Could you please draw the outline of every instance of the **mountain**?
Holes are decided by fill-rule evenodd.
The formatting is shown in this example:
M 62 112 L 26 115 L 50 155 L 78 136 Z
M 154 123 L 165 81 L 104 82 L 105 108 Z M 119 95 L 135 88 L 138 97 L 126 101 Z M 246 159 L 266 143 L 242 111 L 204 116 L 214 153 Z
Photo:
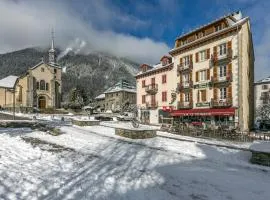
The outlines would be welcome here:
M 63 87 L 62 86 L 64 102 L 68 96 L 70 90 L 76 86 L 84 90 L 90 100 L 91 99 L 98 95 L 121 79 L 125 79 L 135 85 L 136 84 L 134 76 L 137 72 L 139 64 L 125 58 L 121 58 L 108 54 L 109 53 L 96 52 L 86 55 L 77 55 L 73 52 L 69 52 L 68 54 L 60 58 L 58 62 L 63 68 L 65 72 L 62 77 Z M 48 58 L 47 50 L 39 48 L 28 48 L 4 54 L 0 54 L 0 79 L 10 75 L 21 75 L 26 72 L 28 68 L 33 66 L 40 62 L 42 56 L 46 61 Z M 56 49 L 59 55 L 60 50 Z

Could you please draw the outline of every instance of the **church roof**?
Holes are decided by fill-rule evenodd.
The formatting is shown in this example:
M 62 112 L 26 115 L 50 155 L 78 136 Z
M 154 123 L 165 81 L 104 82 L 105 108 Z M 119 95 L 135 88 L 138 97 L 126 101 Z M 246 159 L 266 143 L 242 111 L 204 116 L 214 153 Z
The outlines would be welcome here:
M 128 81 L 124 80 L 121 80 L 118 82 L 113 86 L 108 89 L 104 92 L 105 94 L 108 93 L 112 93 L 117 92 L 124 91 L 132 93 L 136 93 L 136 87 L 130 84 Z
M 11 89 L 14 88 L 17 81 L 19 77 L 17 76 L 9 75 L 11 76 L 8 76 L 0 80 L 0 88 L 7 88 Z
M 29 69 L 34 69 L 43 64 L 44 64 L 48 65 L 52 67 L 58 68 L 62 69 L 61 68 L 58 64 L 46 63 L 43 61 L 40 62 L 34 66 Z

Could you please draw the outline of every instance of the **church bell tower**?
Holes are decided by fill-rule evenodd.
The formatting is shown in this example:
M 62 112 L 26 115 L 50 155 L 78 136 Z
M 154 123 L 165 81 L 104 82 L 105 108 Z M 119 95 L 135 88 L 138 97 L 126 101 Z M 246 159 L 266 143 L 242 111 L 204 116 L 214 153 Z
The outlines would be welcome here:
M 49 51 L 49 63 L 52 64 L 56 64 L 56 52 L 54 46 L 54 32 L 52 29 L 51 38 L 52 36 L 51 47 Z

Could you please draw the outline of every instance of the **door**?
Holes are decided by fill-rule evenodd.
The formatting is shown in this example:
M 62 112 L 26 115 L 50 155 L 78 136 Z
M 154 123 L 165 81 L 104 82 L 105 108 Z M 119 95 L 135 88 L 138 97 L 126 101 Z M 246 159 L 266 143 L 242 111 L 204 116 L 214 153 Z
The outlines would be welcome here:
M 42 97 L 39 97 L 38 103 L 39 107 L 38 105 L 39 109 L 45 109 L 46 107 L 46 98 L 44 96 L 40 96 Z

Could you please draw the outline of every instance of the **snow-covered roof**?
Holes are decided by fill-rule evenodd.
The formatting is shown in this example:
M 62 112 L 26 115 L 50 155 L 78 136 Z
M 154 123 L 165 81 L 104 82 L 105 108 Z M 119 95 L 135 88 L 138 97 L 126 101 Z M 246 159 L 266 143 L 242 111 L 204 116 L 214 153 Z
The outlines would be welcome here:
M 101 94 L 94 98 L 97 100 L 101 99 L 105 99 L 105 94 L 103 94 L 105 93 Z
M 256 82 L 255 83 L 255 84 L 266 83 L 270 83 L 270 75 L 269 77 L 262 79 Z
M 15 76 L 12 75 L 8 76 L 0 80 L 0 88 L 14 88 L 18 78 L 18 76 Z
M 118 82 L 113 86 L 108 89 L 104 92 L 105 94 L 108 93 L 112 93 L 117 92 L 124 91 L 132 93 L 136 93 L 136 87 L 132 85 L 128 82 L 126 80 L 122 80 Z
M 164 68 L 165 68 L 169 66 L 174 64 L 172 63 L 170 63 L 166 65 L 161 65 L 163 64 L 159 63 L 155 65 L 154 64 L 152 68 L 144 72 L 140 71 L 139 74 L 138 72 L 136 76 L 142 74 L 151 72 Z
M 43 64 L 44 64 L 48 65 L 52 67 L 59 68 L 61 69 L 61 66 L 57 65 L 59 64 L 53 63 L 45 63 L 43 60 L 34 66 L 29 69 L 34 69 L 39 66 Z

